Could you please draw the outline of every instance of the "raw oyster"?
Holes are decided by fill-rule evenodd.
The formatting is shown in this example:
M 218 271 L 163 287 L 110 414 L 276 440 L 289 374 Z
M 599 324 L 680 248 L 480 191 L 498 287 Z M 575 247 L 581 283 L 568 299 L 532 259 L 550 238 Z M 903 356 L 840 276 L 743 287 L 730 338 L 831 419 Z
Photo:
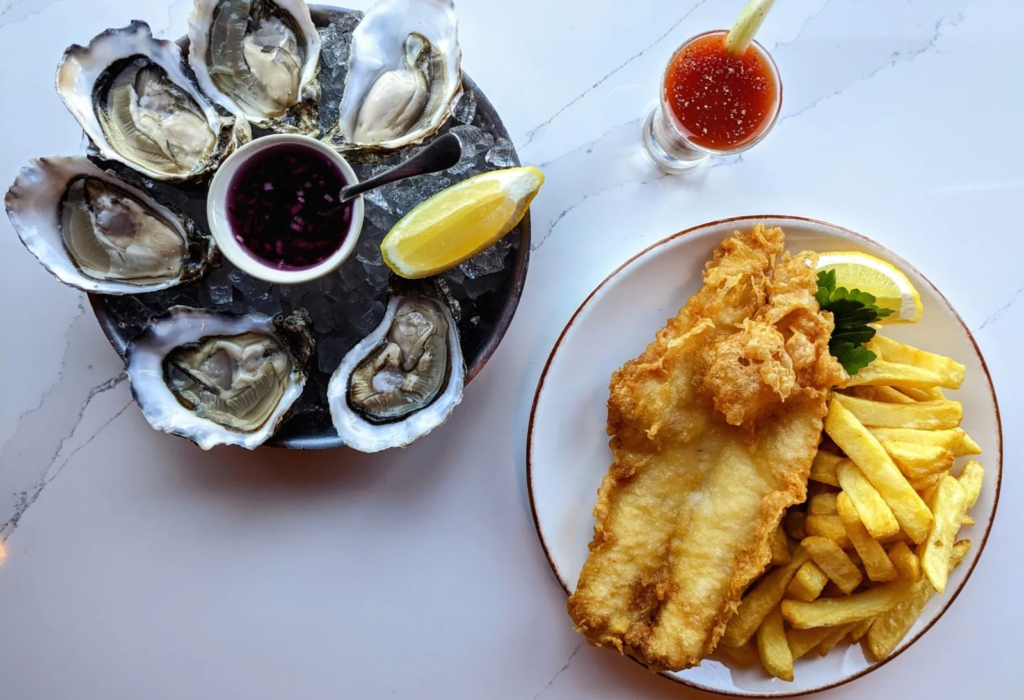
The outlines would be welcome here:
M 45 268 L 61 281 L 84 291 L 108 294 L 134 294 L 161 290 L 193 279 L 204 273 L 214 252 L 213 240 L 198 229 L 190 219 L 163 206 L 145 192 L 131 186 L 83 157 L 50 157 L 32 160 L 21 172 L 7 194 L 5 202 L 9 217 L 23 243 Z
M 318 75 L 321 39 L 311 19 L 309 9 L 303 0 L 197 0 L 189 19 L 189 62 L 203 91 L 217 104 L 233 114 L 242 115 L 252 124 L 281 131 L 297 132 L 314 135 L 318 133 L 317 101 L 320 94 Z
M 391 150 L 418 143 L 438 130 L 448 120 L 455 98 L 462 92 L 461 51 L 458 41 L 455 8 L 453 0 L 377 0 L 353 32 L 346 86 L 339 110 L 338 135 L 341 139 L 339 149 Z
M 201 309 L 177 306 L 153 321 L 142 334 L 128 345 L 126 371 L 136 400 L 153 428 L 188 438 L 205 450 L 222 443 L 253 449 L 268 440 L 302 392 L 307 376 L 305 368 L 313 347 L 308 314 L 302 309 L 274 319 L 258 314 L 238 316 Z
M 65 53 L 57 71 L 57 91 L 103 158 L 119 161 L 154 179 L 165 181 L 180 181 L 198 176 L 217 166 L 234 148 L 251 139 L 251 130 L 244 118 L 222 118 L 185 73 L 180 48 L 173 42 L 154 39 L 146 22 L 134 21 L 128 27 L 108 30 L 95 37 L 87 47 L 73 45 Z
M 397 296 L 392 298 L 382 323 L 345 356 L 330 380 L 327 395 L 333 421 L 339 435 L 350 448 L 365 452 L 375 452 L 392 447 L 404 447 L 444 423 L 462 400 L 465 370 L 456 325 L 447 307 L 434 299 L 420 296 Z

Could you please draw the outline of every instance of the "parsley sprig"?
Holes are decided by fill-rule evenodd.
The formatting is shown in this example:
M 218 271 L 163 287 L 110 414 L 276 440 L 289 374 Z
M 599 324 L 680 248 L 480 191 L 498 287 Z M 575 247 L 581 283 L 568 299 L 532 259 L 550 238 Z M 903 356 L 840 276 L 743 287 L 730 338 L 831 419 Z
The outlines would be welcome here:
M 818 286 L 816 297 L 821 309 L 833 313 L 835 326 L 829 342 L 830 353 L 839 361 L 849 375 L 853 375 L 876 359 L 876 355 L 862 345 L 867 342 L 875 335 L 876 331 L 868 325 L 890 315 L 893 310 L 877 307 L 875 296 L 857 289 L 850 290 L 836 286 L 836 275 L 834 270 L 819 271 L 817 278 Z

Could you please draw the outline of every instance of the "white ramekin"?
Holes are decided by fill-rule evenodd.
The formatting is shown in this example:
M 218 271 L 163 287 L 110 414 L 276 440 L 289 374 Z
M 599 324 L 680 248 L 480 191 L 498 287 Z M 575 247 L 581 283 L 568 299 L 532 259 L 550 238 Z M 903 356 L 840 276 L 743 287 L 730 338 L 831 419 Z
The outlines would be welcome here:
M 276 284 L 298 284 L 311 281 L 336 270 L 354 251 L 361 233 L 364 215 L 364 204 L 361 195 L 351 201 L 353 214 L 342 246 L 332 255 L 313 267 L 297 270 L 284 270 L 275 268 L 261 261 L 243 248 L 233 235 L 227 213 L 227 203 L 231 182 L 236 172 L 252 157 L 261 151 L 283 145 L 302 145 L 318 151 L 334 162 L 350 185 L 359 182 L 355 172 L 346 160 L 333 149 L 316 139 L 300 135 L 278 134 L 256 139 L 240 148 L 225 160 L 216 173 L 210 185 L 207 202 L 208 223 L 214 239 L 225 258 L 237 267 L 251 276 Z

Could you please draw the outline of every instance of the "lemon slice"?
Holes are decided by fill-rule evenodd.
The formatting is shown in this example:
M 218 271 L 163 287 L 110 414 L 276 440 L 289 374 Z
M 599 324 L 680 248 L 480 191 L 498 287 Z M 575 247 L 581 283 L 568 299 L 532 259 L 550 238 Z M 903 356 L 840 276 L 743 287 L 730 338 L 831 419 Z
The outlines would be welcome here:
M 734 56 L 740 56 L 746 51 L 774 3 L 774 0 L 751 0 L 743 9 L 726 37 L 724 44 L 725 51 Z
M 383 239 L 381 249 L 384 262 L 399 276 L 412 279 L 426 277 L 450 269 L 490 247 L 518 224 L 544 181 L 544 174 L 533 166 L 493 171 L 475 176 L 442 191 L 418 205 L 399 221 Z
M 850 251 L 820 253 L 818 261 L 818 270 L 834 270 L 836 274 L 836 285 L 852 290 L 857 289 L 869 293 L 876 297 L 876 303 L 879 307 L 892 309 L 894 313 L 879 323 L 916 323 L 922 315 L 922 304 L 919 294 L 905 274 L 889 263 L 868 254 Z

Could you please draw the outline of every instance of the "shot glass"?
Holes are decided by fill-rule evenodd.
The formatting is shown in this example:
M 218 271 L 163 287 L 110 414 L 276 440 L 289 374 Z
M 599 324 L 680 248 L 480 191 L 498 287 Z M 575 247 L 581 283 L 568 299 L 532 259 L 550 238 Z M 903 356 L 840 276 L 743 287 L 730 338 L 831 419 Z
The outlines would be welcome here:
M 673 78 L 673 68 L 681 58 L 686 59 L 699 49 L 706 58 L 706 64 L 693 61 L 693 65 L 707 67 L 707 74 L 697 75 L 702 85 L 714 87 L 713 94 L 700 96 L 704 109 L 729 110 L 729 99 L 735 101 L 744 87 L 749 88 L 751 80 L 729 69 L 729 61 L 741 60 L 726 58 L 724 48 L 720 49 L 721 56 L 716 56 L 716 46 L 721 44 L 728 32 L 724 30 L 715 30 L 696 35 L 685 42 L 674 52 L 662 74 L 659 89 L 659 104 L 648 113 L 641 128 L 641 141 L 646 154 L 663 171 L 670 174 L 682 174 L 698 168 L 712 156 L 734 155 L 749 149 L 764 138 L 776 122 L 782 103 L 782 83 L 777 67 L 767 50 L 754 40 L 746 52 L 757 52 L 752 56 L 744 55 L 743 61 L 764 71 L 763 82 L 767 94 L 758 97 L 767 104 L 758 124 L 737 131 L 735 139 L 721 138 L 712 143 L 707 140 L 703 143 L 692 127 L 684 123 L 672 105 L 672 92 L 687 87 L 668 84 Z

